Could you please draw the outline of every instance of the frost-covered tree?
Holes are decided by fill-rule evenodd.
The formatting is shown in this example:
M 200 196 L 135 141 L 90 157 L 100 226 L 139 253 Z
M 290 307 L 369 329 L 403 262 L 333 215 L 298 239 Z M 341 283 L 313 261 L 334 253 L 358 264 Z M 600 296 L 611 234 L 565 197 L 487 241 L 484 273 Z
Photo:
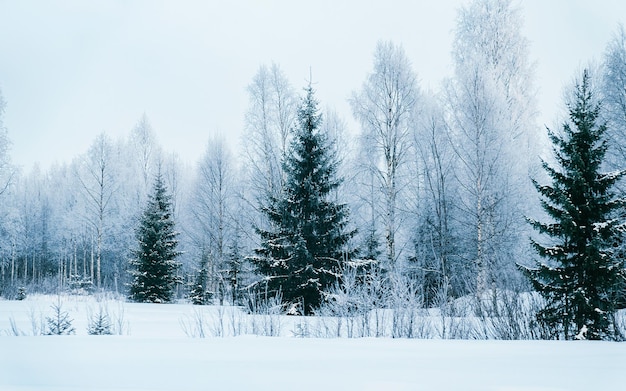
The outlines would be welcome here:
M 616 294 L 625 277 L 623 255 L 616 251 L 617 245 L 622 240 L 624 228 L 623 213 L 624 200 L 617 197 L 613 189 L 616 182 L 626 171 L 601 172 L 608 146 L 606 125 L 599 121 L 600 105 L 594 101 L 589 75 L 586 70 L 574 91 L 574 101 L 569 104 L 569 121 L 564 123 L 561 134 L 549 132 L 556 160 L 556 168 L 543 161 L 543 167 L 551 179 L 551 185 L 544 185 L 534 182 L 536 188 L 541 195 L 543 208 L 551 220 L 547 222 L 531 221 L 532 226 L 540 233 L 547 236 L 546 242 L 532 241 L 533 246 L 543 261 L 537 261 L 535 267 L 522 267 L 536 290 L 546 298 L 546 306 L 538 315 L 538 319 L 554 329 L 555 337 L 599 339 L 611 339 L 617 336 L 614 320 L 616 309 Z
M 4 113 L 6 107 L 6 103 L 0 89 L 0 196 L 7 191 L 15 173 L 15 169 L 11 164 L 9 153 L 10 143 L 9 137 L 3 121 Z
M 157 143 L 155 134 L 147 115 L 144 113 L 131 132 L 130 139 L 130 144 L 132 152 L 130 157 L 132 157 L 134 165 L 136 165 L 143 181 L 143 195 L 147 194 L 150 184 L 150 180 L 158 158 L 160 154 L 160 149 Z
M 252 202 L 265 201 L 268 195 L 277 196 L 282 190 L 285 180 L 281 167 L 281 161 L 286 152 L 289 145 L 291 130 L 295 122 L 297 113 L 297 102 L 296 95 L 280 66 L 273 63 L 270 67 L 265 65 L 261 66 L 248 87 L 249 99 L 249 105 L 245 119 L 245 126 L 243 143 L 248 179 L 250 183 Z
M 237 243 L 230 243 L 229 246 L 234 246 L 245 253 L 260 245 L 259 236 L 255 234 L 253 227 L 268 229 L 272 226 L 261 209 L 268 206 L 271 197 L 280 197 L 285 183 L 285 175 L 282 169 L 282 159 L 286 154 L 291 139 L 292 129 L 296 121 L 298 105 L 297 95 L 280 66 L 274 63 L 269 66 L 261 65 L 247 88 L 249 100 L 245 118 L 242 142 L 241 170 L 237 174 L 240 179 L 237 188 L 238 208 L 233 220 L 236 230 Z M 247 272 L 241 275 L 237 272 L 228 274 L 233 287 L 236 281 L 231 278 L 235 275 L 242 277 L 246 274 L 250 277 L 255 277 Z M 229 270 L 233 271 L 232 266 L 246 266 L 240 260 L 233 263 L 229 261 Z
M 375 232 L 375 222 L 377 218 L 383 225 L 385 249 L 385 267 L 394 268 L 400 254 L 396 237 L 403 221 L 402 204 L 402 193 L 408 179 L 405 166 L 410 145 L 410 138 L 419 92 L 415 75 L 411 69 L 411 65 L 402 47 L 389 42 L 379 42 L 376 47 L 374 58 L 374 67 L 364 83 L 360 91 L 354 93 L 350 101 L 354 115 L 361 125 L 364 146 L 370 153 L 363 165 L 363 173 L 370 188 L 380 192 L 380 202 L 370 201 L 373 209 L 370 226 L 371 233 Z
M 354 154 L 350 160 L 350 169 L 346 178 L 345 190 L 348 194 L 354 222 L 359 229 L 355 239 L 359 249 L 359 258 L 374 261 L 379 267 L 384 258 L 380 224 L 381 220 L 379 213 L 382 198 L 376 173 L 377 169 L 370 163 L 371 156 L 375 155 L 374 146 L 363 136 L 359 136 L 356 141 L 357 146 Z
M 251 259 L 265 279 L 260 282 L 260 289 L 266 289 L 272 294 L 280 294 L 286 303 L 299 303 L 303 305 L 304 314 L 309 314 L 320 305 L 323 299 L 323 292 L 338 280 L 344 259 L 351 254 L 345 248 L 353 232 L 346 232 L 348 210 L 346 206 L 334 201 L 333 192 L 341 183 L 336 177 L 337 161 L 327 140 L 327 136 L 320 129 L 322 119 L 310 84 L 298 112 L 298 125 L 294 130 L 293 139 L 283 165 L 285 176 L 285 187 L 279 197 L 271 197 L 269 205 L 262 209 L 271 223 L 270 230 L 258 229 L 262 243 Z
M 608 123 L 606 135 L 608 141 L 608 145 L 606 161 L 607 167 L 614 170 L 623 168 L 626 161 L 626 33 L 624 26 L 620 24 L 606 49 L 601 69 L 601 77 L 599 85 L 599 91 L 601 95 L 602 107 L 601 116 L 606 119 Z M 622 177 L 615 185 L 622 195 L 626 194 L 626 185 Z M 620 309 L 626 306 L 626 281 L 624 281 L 624 293 L 619 302 Z M 623 250 L 626 244 L 621 243 Z
M 25 283 L 31 283 L 39 288 L 43 288 L 45 276 L 56 275 L 63 267 L 61 260 L 57 259 L 54 249 L 55 238 L 59 232 L 55 230 L 53 206 L 50 201 L 53 185 L 50 180 L 36 165 L 29 175 L 18 178 L 15 183 L 16 190 L 13 196 L 15 200 L 15 220 L 11 227 L 12 247 L 11 276 L 21 280 Z
M 620 25 L 612 39 L 608 44 L 605 52 L 602 70 L 601 93 L 602 91 L 603 112 L 610 124 L 606 135 L 610 141 L 609 147 L 607 153 L 607 162 L 614 167 L 622 167 L 626 159 L 626 33 L 622 24 Z
M 236 182 L 236 173 L 230 152 L 223 138 L 216 137 L 209 140 L 206 150 L 198 165 L 190 212 L 192 216 L 190 231 L 194 246 L 200 252 L 195 256 L 203 262 L 207 261 L 207 289 L 219 295 L 220 303 L 226 294 L 225 290 L 231 288 L 227 275 L 229 274 L 228 249 L 234 239 L 235 221 L 234 215 L 240 212 L 234 210 L 236 194 L 235 188 Z
M 539 139 L 534 124 L 534 89 L 532 79 L 532 66 L 528 60 L 528 42 L 521 34 L 522 18 L 519 9 L 512 6 L 511 0 L 475 0 L 459 10 L 453 45 L 454 76 L 446 85 L 448 123 L 456 160 L 455 177 L 459 191 L 455 206 L 462 218 L 463 230 L 459 251 L 465 258 L 468 285 L 467 289 L 479 293 L 501 286 L 506 277 L 515 272 L 513 260 L 525 253 L 519 232 L 524 229 L 524 214 L 532 198 L 525 190 L 531 183 L 525 183 L 531 168 L 532 157 L 537 155 L 534 142 Z
M 102 133 L 96 139 L 91 146 L 87 154 L 82 157 L 76 168 L 76 175 L 81 185 L 81 192 L 84 198 L 85 211 L 83 216 L 93 228 L 96 246 L 95 253 L 95 265 L 92 257 L 91 278 L 97 287 L 101 286 L 102 279 L 101 272 L 102 268 L 103 246 L 105 240 L 107 225 L 112 198 L 118 187 L 113 161 L 114 149 L 112 142 L 106 134 Z
M 432 97 L 424 102 L 424 107 L 412 136 L 414 149 L 412 155 L 414 160 L 412 164 L 415 174 L 415 179 L 411 185 L 414 201 L 411 208 L 415 215 L 413 238 L 414 254 L 409 258 L 408 271 L 421 286 L 421 294 L 428 305 L 433 304 L 434 299 L 444 290 L 455 296 L 463 293 L 459 288 L 464 284 L 462 266 L 459 262 L 456 233 L 458 216 L 453 204 L 458 192 L 455 185 L 455 174 L 457 159 L 454 158 L 454 151 L 445 121 L 445 116 L 441 106 L 435 98 L 436 94 L 428 94 Z
M 48 260 L 56 263 L 56 267 L 59 274 L 57 280 L 60 288 L 65 288 L 72 284 L 72 288 L 78 289 L 78 281 L 83 279 L 79 277 L 78 268 L 78 234 L 85 225 L 84 220 L 76 218 L 78 194 L 73 191 L 78 183 L 72 174 L 72 170 L 68 164 L 53 165 L 41 179 L 40 185 L 45 191 L 40 190 L 38 200 L 40 204 L 41 252 Z
M 0 92 L 0 294 L 8 284 L 4 283 L 9 274 L 8 271 L 11 270 L 11 285 L 13 282 L 15 259 L 10 250 L 15 242 L 15 236 L 12 232 L 11 210 L 10 206 L 13 202 L 10 198 L 9 190 L 15 178 L 15 170 L 11 164 L 9 152 L 10 142 L 8 135 L 7 130 L 4 126 L 3 120 L 6 103 L 3 98 L 1 89 Z
M 177 274 L 180 264 L 177 260 L 180 253 L 177 249 L 178 241 L 174 221 L 171 214 L 171 202 L 160 171 L 156 177 L 153 189 L 149 197 L 147 205 L 143 213 L 136 234 L 138 246 L 131 261 L 132 277 L 129 296 L 131 300 L 138 302 L 148 302 L 159 303 L 170 302 L 173 298 L 175 285 L 181 282 Z

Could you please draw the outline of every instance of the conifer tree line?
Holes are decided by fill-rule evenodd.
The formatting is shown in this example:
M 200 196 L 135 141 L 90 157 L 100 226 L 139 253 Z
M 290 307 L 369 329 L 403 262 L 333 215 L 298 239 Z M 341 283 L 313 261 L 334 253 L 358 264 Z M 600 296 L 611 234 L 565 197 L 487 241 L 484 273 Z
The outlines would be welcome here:
M 6 102 L 0 97 L 0 294 L 14 298 L 19 288 L 46 292 L 112 290 L 138 301 L 165 302 L 185 298 L 196 304 L 214 303 L 243 305 L 252 300 L 280 297 L 286 310 L 309 315 L 332 296 L 328 292 L 349 273 L 362 285 L 390 290 L 405 280 L 424 307 L 433 307 L 464 296 L 496 302 L 501 291 L 537 291 L 547 302 L 537 318 L 554 332 L 552 338 L 615 338 L 614 316 L 626 303 L 623 251 L 623 170 L 626 165 L 626 35 L 620 26 L 607 46 L 600 66 L 584 71 L 569 88 L 568 118 L 555 118 L 564 126 L 547 131 L 537 120 L 537 90 L 527 40 L 522 34 L 522 12 L 509 0 L 474 0 L 459 9 L 451 52 L 453 71 L 433 92 L 424 89 L 419 80 L 417 59 L 412 63 L 401 44 L 382 40 L 374 46 L 371 68 L 349 96 L 350 113 L 338 113 L 317 99 L 314 80 L 304 87 L 291 84 L 279 64 L 261 65 L 248 84 L 249 99 L 239 148 L 231 151 L 223 138 L 210 137 L 203 157 L 195 164 L 185 163 L 178 155 L 166 153 L 159 144 L 148 115 L 141 116 L 126 138 L 114 139 L 102 132 L 85 153 L 46 169 L 19 170 L 11 164 L 8 134 L 1 121 Z

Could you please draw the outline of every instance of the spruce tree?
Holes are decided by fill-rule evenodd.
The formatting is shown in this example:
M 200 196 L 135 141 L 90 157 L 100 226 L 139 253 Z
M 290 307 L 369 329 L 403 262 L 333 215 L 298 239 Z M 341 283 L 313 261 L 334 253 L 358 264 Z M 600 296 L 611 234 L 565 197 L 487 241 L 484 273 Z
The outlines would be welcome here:
M 89 313 L 88 326 L 87 330 L 89 335 L 113 335 L 111 319 L 109 315 L 107 310 L 102 306 L 100 306 L 97 313 L 93 314 Z
M 544 262 L 537 261 L 534 268 L 521 267 L 534 287 L 546 300 L 546 306 L 538 314 L 539 320 L 556 332 L 554 337 L 600 339 L 611 339 L 617 336 L 614 321 L 616 291 L 624 277 L 624 262 L 615 249 L 620 241 L 624 226 L 618 214 L 624 203 L 613 191 L 614 185 L 625 172 L 601 173 L 602 166 L 607 148 L 606 133 L 607 125 L 599 121 L 600 105 L 594 102 L 589 73 L 585 71 L 581 82 L 576 85 L 573 102 L 568 105 L 570 122 L 564 123 L 561 136 L 549 131 L 558 167 L 554 168 L 544 161 L 543 167 L 551 179 L 552 185 L 541 185 L 534 181 L 534 185 L 542 197 L 541 202 L 543 208 L 552 221 L 547 223 L 530 220 L 531 225 L 539 232 L 551 238 L 547 246 L 532 240 L 532 245 Z
M 298 112 L 298 121 L 288 153 L 283 162 L 283 168 L 286 180 L 283 192 L 279 197 L 270 198 L 268 205 L 262 208 L 270 222 L 271 228 L 267 230 L 257 229 L 262 242 L 251 261 L 257 266 L 259 272 L 266 277 L 264 288 L 271 294 L 280 294 L 284 302 L 303 305 L 304 314 L 309 314 L 321 304 L 324 291 L 338 280 L 344 257 L 352 254 L 343 250 L 354 233 L 346 230 L 348 213 L 346 205 L 334 202 L 335 192 L 341 182 L 336 176 L 338 162 L 326 136 L 320 129 L 322 118 L 310 84 Z
M 136 234 L 138 249 L 133 252 L 134 257 L 131 261 L 131 268 L 132 280 L 130 288 L 130 299 L 137 302 L 144 302 L 163 303 L 172 301 L 175 285 L 181 282 L 177 274 L 180 264 L 176 259 L 181 254 L 176 249 L 178 244 L 176 231 L 171 209 L 171 198 L 166 188 L 160 171 L 156 178 L 152 192 L 149 197 L 148 202 L 140 221 Z
M 46 317 L 47 329 L 44 335 L 68 335 L 75 334 L 75 329 L 72 325 L 73 321 L 67 312 L 63 310 L 62 303 L 59 297 L 56 303 L 51 306 L 53 312 L 52 316 Z
M 194 305 L 209 305 L 212 298 L 212 293 L 208 290 L 209 276 L 209 256 L 204 250 L 200 260 L 198 272 L 194 279 L 189 296 L 189 298 Z
M 225 271 L 225 278 L 228 282 L 231 292 L 231 300 L 233 305 L 237 305 L 239 301 L 239 287 L 244 266 L 241 254 L 240 240 L 241 238 L 238 229 L 234 235 L 234 239 L 232 243 L 229 247 L 228 255 L 227 268 Z

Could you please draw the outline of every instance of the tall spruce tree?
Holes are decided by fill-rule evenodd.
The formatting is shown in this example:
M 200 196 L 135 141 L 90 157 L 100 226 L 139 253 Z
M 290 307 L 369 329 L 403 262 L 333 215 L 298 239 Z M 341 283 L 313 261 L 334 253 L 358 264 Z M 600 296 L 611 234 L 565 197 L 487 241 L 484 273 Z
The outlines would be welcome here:
M 137 302 L 146 302 L 161 303 L 170 302 L 173 297 L 175 285 L 181 282 L 177 274 L 180 264 L 176 259 L 180 254 L 176 249 L 178 244 L 174 221 L 172 217 L 171 196 L 168 194 L 160 170 L 154 184 L 153 190 L 149 197 L 147 206 L 143 213 L 136 235 L 138 243 L 138 249 L 133 252 L 134 256 L 131 262 L 132 281 L 130 287 L 130 299 Z
M 529 220 L 535 229 L 551 238 L 550 245 L 544 245 L 532 240 L 532 244 L 544 262 L 537 261 L 534 268 L 521 267 L 535 288 L 546 300 L 546 305 L 538 315 L 538 319 L 554 331 L 554 337 L 600 339 L 611 339 L 617 336 L 614 321 L 616 291 L 624 277 L 624 261 L 615 249 L 622 236 L 624 224 L 618 213 L 625 203 L 613 193 L 613 186 L 626 172 L 600 173 L 607 149 L 606 124 L 599 122 L 600 105 L 594 101 L 589 74 L 585 70 L 581 82 L 576 85 L 573 102 L 568 105 L 570 122 L 564 123 L 561 136 L 549 131 L 558 167 L 554 169 L 544 161 L 542 166 L 551 178 L 552 185 L 541 185 L 533 181 L 536 188 L 541 195 L 543 208 L 552 219 L 549 223 Z
M 263 281 L 270 294 L 281 294 L 284 303 L 301 303 L 305 314 L 309 314 L 322 303 L 323 292 L 339 279 L 343 260 L 353 252 L 346 251 L 346 245 L 354 233 L 346 231 L 348 212 L 347 207 L 334 201 L 336 191 L 341 181 L 336 176 L 338 162 L 326 136 L 320 129 L 322 119 L 312 88 L 309 84 L 298 112 L 298 121 L 288 153 L 283 163 L 286 182 L 282 195 L 269 199 L 268 205 L 262 208 L 271 223 L 270 230 L 257 229 L 262 240 L 261 248 L 255 250 L 255 256 L 251 258 L 260 273 L 266 277 Z

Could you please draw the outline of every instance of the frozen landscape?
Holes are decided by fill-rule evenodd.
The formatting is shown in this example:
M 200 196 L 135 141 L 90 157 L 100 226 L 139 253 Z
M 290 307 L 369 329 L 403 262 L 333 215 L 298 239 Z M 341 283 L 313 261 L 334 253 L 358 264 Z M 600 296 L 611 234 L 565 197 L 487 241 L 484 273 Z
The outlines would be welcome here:
M 235 337 L 213 337 L 220 307 L 195 307 L 188 304 L 134 304 L 110 300 L 98 303 L 93 297 L 63 296 L 62 305 L 72 319 L 76 334 L 67 336 L 32 336 L 34 330 L 40 332 L 41 320 L 52 313 L 51 305 L 58 300 L 53 296 L 33 296 L 21 301 L 0 300 L 0 390 L 12 391 L 41 390 L 142 390 L 294 390 L 478 390 L 529 391 L 618 390 L 626 383 L 626 344 L 613 342 L 569 341 L 499 341 L 394 339 L 390 338 L 298 338 L 294 336 L 301 317 L 280 317 L 281 337 L 242 335 Z M 122 335 L 92 336 L 87 333 L 89 313 L 96 311 L 104 302 L 113 321 L 123 319 L 112 327 L 116 332 L 122 323 Z M 192 338 L 189 330 L 200 308 L 204 312 L 208 338 Z M 12 322 L 24 335 L 16 337 L 12 331 Z M 251 321 L 241 313 L 241 321 L 249 325 Z
M 512 0 L 259 2 L 155 1 L 0 1 L 0 391 L 377 390 L 546 391 L 626 390 L 626 29 L 619 19 L 626 14 L 626 2 Z

